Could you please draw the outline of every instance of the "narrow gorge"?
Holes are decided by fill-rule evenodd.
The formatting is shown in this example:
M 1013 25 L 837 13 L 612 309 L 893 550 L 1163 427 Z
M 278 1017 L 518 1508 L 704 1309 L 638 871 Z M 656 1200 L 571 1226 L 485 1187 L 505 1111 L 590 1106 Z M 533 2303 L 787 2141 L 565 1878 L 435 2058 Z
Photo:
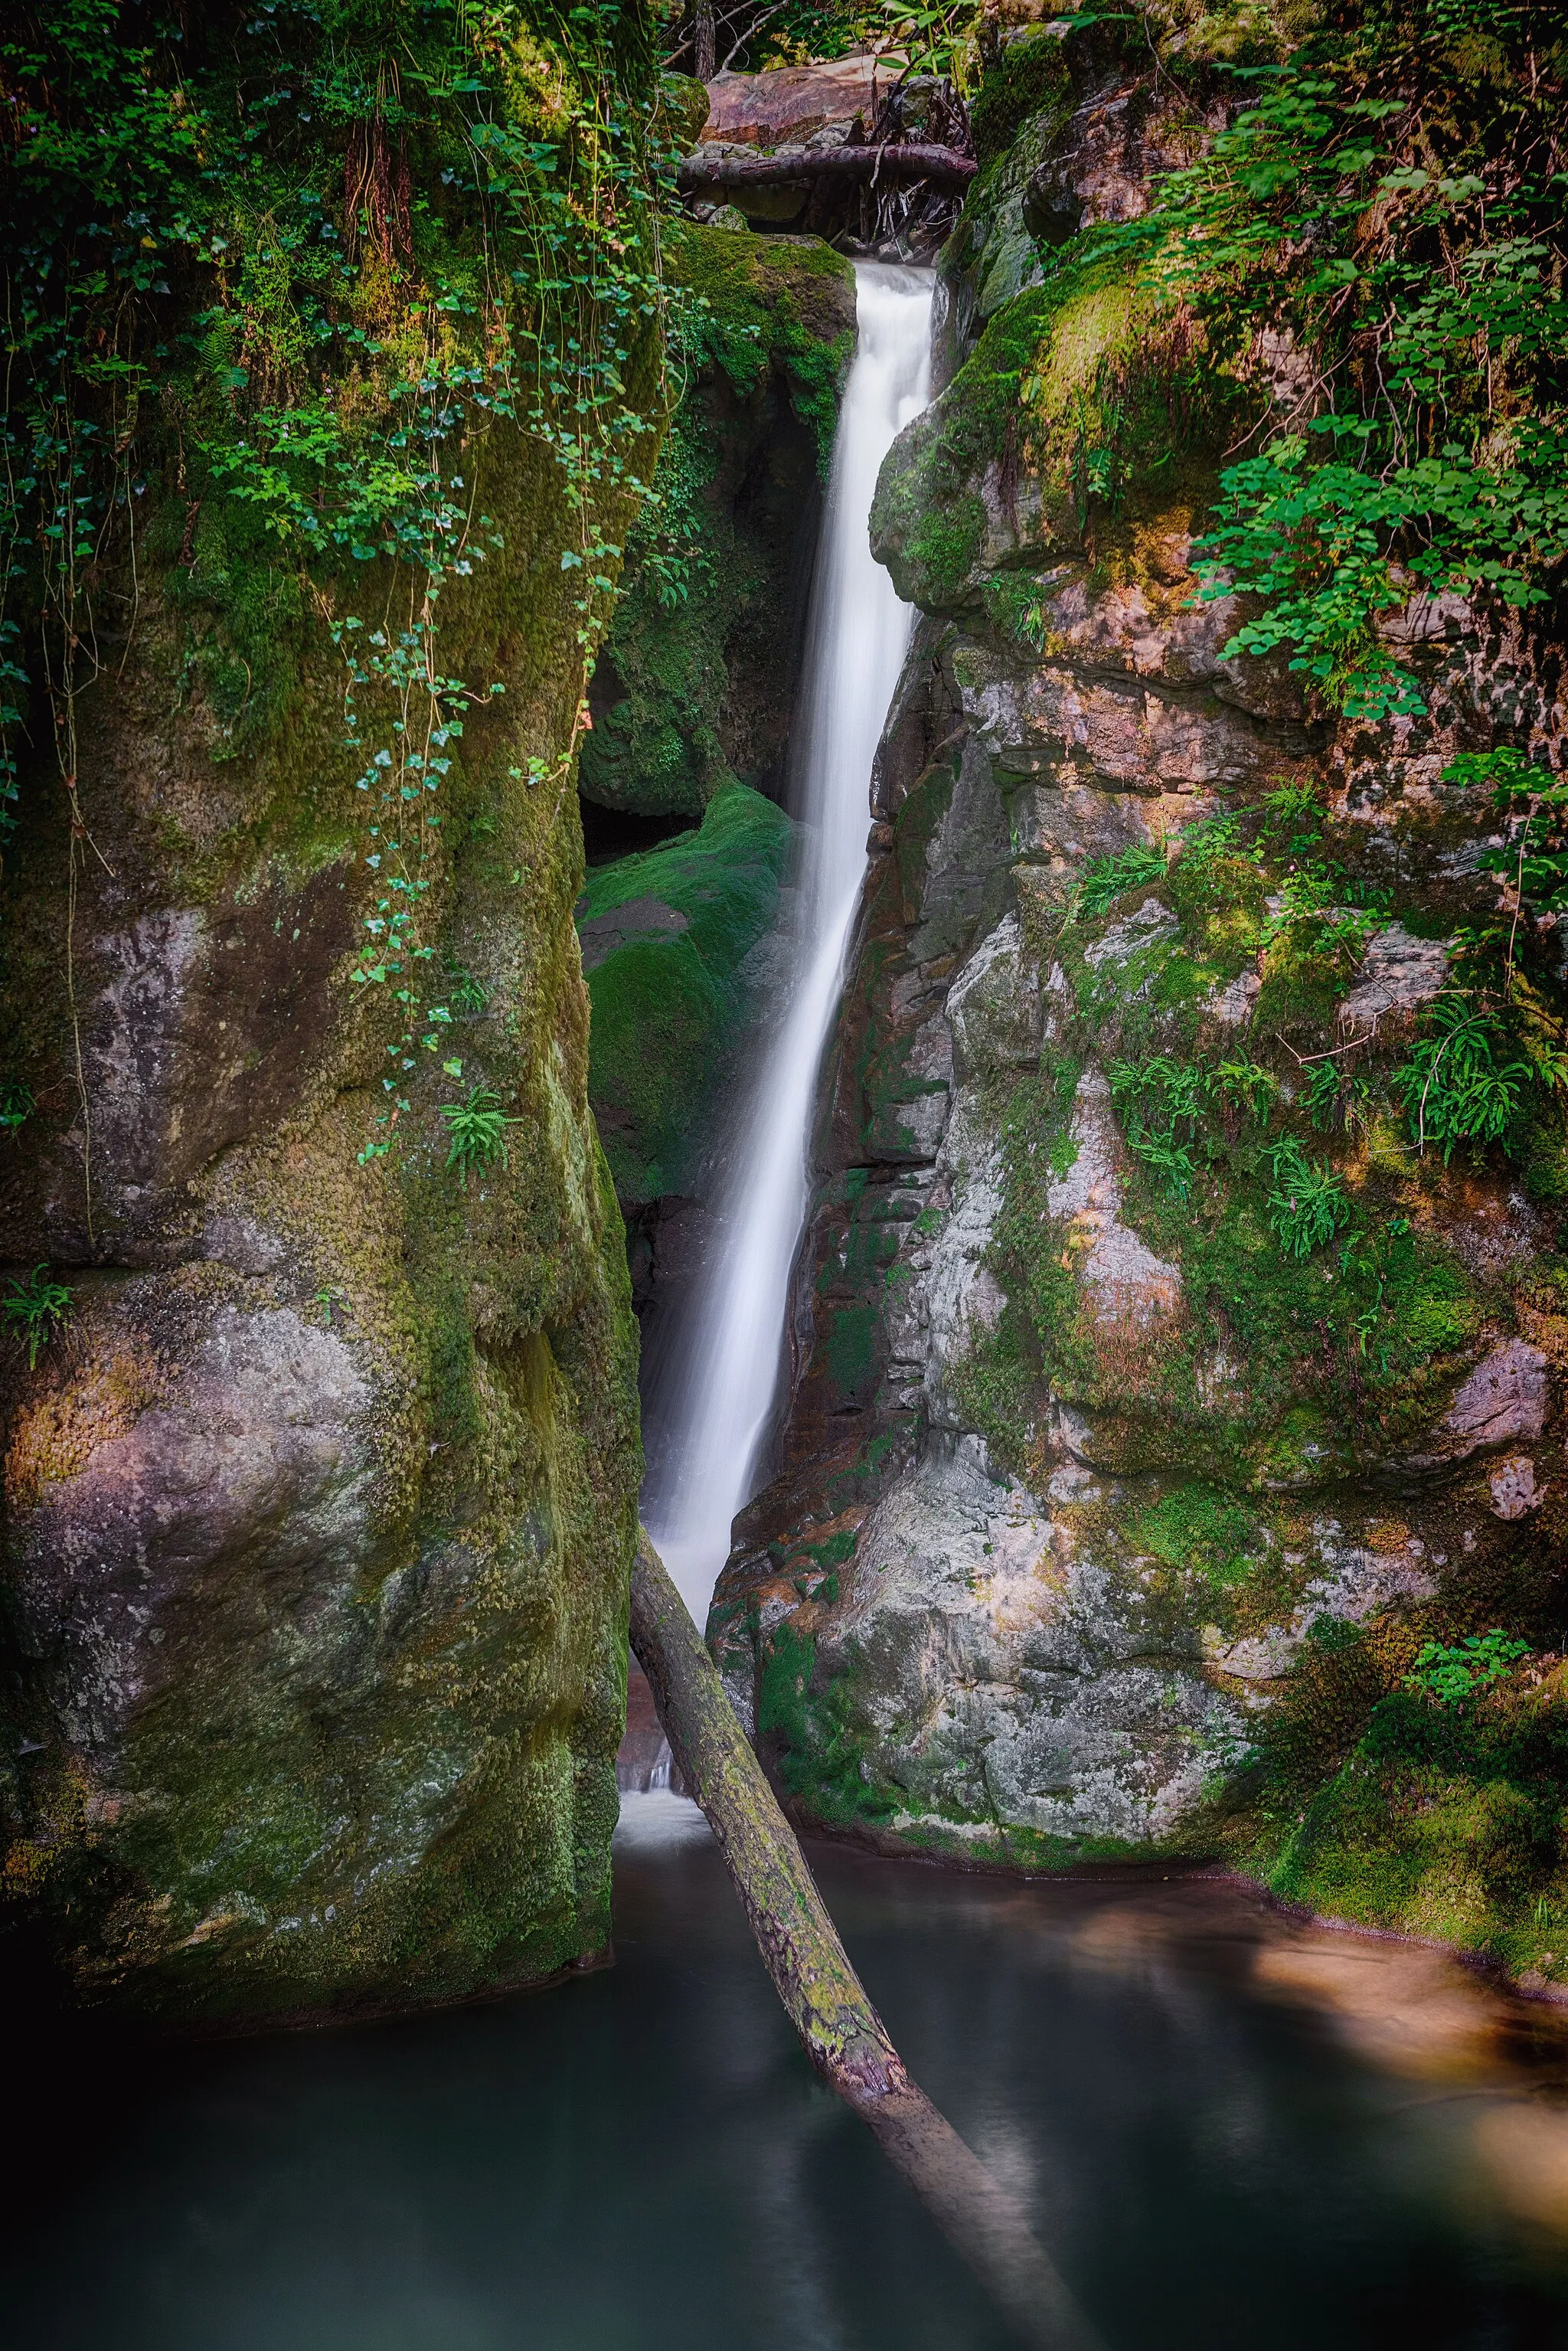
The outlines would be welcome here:
M 0 1978 L 42 2067 L 16 2109 L 37 2175 L 5 2221 L 19 2341 L 519 2346 L 1137 2347 L 1396 2341 L 1531 2349 L 1568 2322 L 1568 285 L 1563 28 L 1550 10 L 1456 0 L 1182 0 L 1056 15 L 1040 0 L 26 0 L 5 42 L 5 470 L 0 508 Z M 815 2089 L 722 1876 L 727 1862 L 783 2001 L 794 1926 L 821 1927 L 894 2077 L 946 2136 L 925 2184 Z M 659 1714 L 705 1707 L 707 1770 L 772 1823 L 755 1847 L 688 1796 Z M 685 1664 L 635 1661 L 657 1615 Z

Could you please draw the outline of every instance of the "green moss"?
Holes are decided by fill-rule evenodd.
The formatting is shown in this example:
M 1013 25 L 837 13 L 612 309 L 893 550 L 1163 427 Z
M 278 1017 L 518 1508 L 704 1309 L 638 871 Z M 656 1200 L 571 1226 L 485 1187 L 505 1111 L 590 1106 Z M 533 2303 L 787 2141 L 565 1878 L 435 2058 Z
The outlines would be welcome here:
M 700 141 L 712 104 L 706 84 L 695 78 L 674 72 L 663 72 L 659 78 L 657 127 L 685 153 Z
M 583 746 L 579 779 L 588 798 L 611 808 L 697 816 L 716 791 L 737 778 L 763 788 L 775 780 L 787 732 L 790 663 L 779 647 L 793 635 L 802 531 L 809 528 L 836 427 L 838 398 L 852 340 L 852 275 L 839 256 L 812 243 L 780 244 L 671 223 L 665 259 L 689 306 L 684 315 L 690 376 L 661 460 L 652 521 L 632 538 L 627 590 L 618 609 L 593 689 L 594 728 Z
M 1139 521 L 1197 484 L 1206 493 L 1213 473 L 1210 453 L 1236 392 L 1232 381 L 1175 325 L 1158 287 L 1143 280 L 1135 260 L 1111 248 L 1080 258 L 1069 251 L 1044 280 L 1003 302 L 938 402 L 898 443 L 882 474 L 873 514 L 873 541 L 905 597 L 936 612 L 984 602 L 986 581 L 977 569 L 987 526 L 981 483 L 1021 544 L 1040 552 L 1091 550 L 1113 568 L 1133 555 Z
M 1228 1852 L 1260 1873 L 1281 1896 L 1362 1923 L 1435 1938 L 1489 1954 L 1515 1969 L 1568 1975 L 1568 1881 L 1561 1849 L 1562 1790 L 1568 1779 L 1568 1721 L 1563 1666 L 1525 1667 L 1472 1700 L 1443 1706 L 1404 1682 L 1420 1636 L 1413 1626 L 1388 1621 L 1366 1629 L 1324 1624 L 1306 1645 L 1284 1697 L 1260 1725 L 1258 1755 L 1233 1792 L 1221 1834 Z M 1527 1573 L 1515 1585 L 1514 1606 L 1532 1617 L 1547 1593 L 1540 1578 Z
M 871 1304 L 835 1308 L 829 1312 L 823 1350 L 829 1378 L 837 1403 L 862 1405 L 868 1402 L 879 1373 L 875 1343 L 881 1320 L 878 1309 Z
M 1003 1207 L 994 1229 L 990 1263 L 1008 1301 L 998 1322 L 952 1374 L 956 1400 L 1010 1469 L 1030 1477 L 1052 1395 L 1094 1409 L 1123 1427 L 1128 1464 L 1189 1461 L 1233 1488 L 1318 1482 L 1353 1469 L 1364 1453 L 1397 1452 L 1437 1412 L 1496 1307 L 1443 1242 L 1391 1221 L 1398 1198 L 1364 1186 L 1355 1206 L 1357 1241 L 1348 1260 L 1338 1247 L 1298 1259 L 1283 1253 L 1270 1222 L 1267 1130 L 1238 1119 L 1231 1133 L 1216 1117 L 1186 1145 L 1194 1174 L 1184 1201 L 1160 1172 L 1129 1153 L 1123 1217 L 1183 1280 L 1179 1312 L 1134 1340 L 1084 1292 L 1066 1230 L 1049 1215 L 1048 1186 L 1070 1146 L 1071 1064 L 1019 1080 L 994 1113 L 1005 1162 Z M 1214 1364 L 1233 1367 L 1214 1390 Z
M 592 1015 L 589 1089 L 620 1196 L 630 1207 L 680 1189 L 703 1144 L 703 1121 L 740 1044 L 749 1008 L 739 976 L 741 962 L 773 921 L 791 828 L 781 810 L 743 786 L 731 786 L 712 800 L 700 830 L 591 873 L 579 907 L 579 924 L 586 928 Z M 630 908 L 627 929 L 617 931 L 614 916 Z
M 1128 1539 L 1171 1567 L 1197 1570 L 1222 1593 L 1249 1573 L 1261 1534 L 1256 1515 L 1238 1499 L 1205 1483 L 1182 1484 L 1162 1496 L 1130 1523 Z
M 886 1822 L 899 1808 L 896 1792 L 878 1785 L 867 1768 L 864 1740 L 855 1727 L 852 1691 L 848 1677 L 837 1677 L 820 1688 L 815 1687 L 816 1657 L 815 1641 L 786 1623 L 779 1627 L 764 1655 L 758 1691 L 758 1723 L 759 1735 L 775 1742 L 779 1773 L 786 1789 L 813 1818 L 831 1825 Z
M 665 265 L 672 285 L 684 288 L 698 307 L 688 312 L 685 332 L 696 365 L 716 367 L 743 399 L 751 397 L 771 368 L 781 369 L 795 413 L 814 434 L 820 465 L 825 477 L 836 430 L 838 402 L 852 351 L 853 329 L 845 322 L 845 293 L 852 302 L 853 269 L 844 258 L 816 240 L 747 238 L 674 220 L 665 228 Z
M 1047 108 L 1055 115 L 1070 114 L 1073 101 L 1071 79 L 1062 41 L 1042 27 L 1031 29 L 1009 43 L 985 73 L 970 110 L 977 156 L 983 169 L 1011 148 L 1027 119 Z

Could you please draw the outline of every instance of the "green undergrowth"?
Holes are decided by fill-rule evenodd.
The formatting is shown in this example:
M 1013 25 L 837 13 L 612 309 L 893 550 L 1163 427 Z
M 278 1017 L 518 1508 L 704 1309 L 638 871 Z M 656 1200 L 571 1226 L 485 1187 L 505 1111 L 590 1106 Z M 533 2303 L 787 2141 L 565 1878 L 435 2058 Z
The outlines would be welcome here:
M 904 590 L 935 611 L 979 602 L 983 475 L 1013 535 L 1046 549 L 1115 556 L 1145 498 L 1178 494 L 1211 514 L 1195 549 L 1202 596 L 1254 593 L 1226 648 L 1228 658 L 1280 654 L 1322 708 L 1371 721 L 1427 708 L 1426 664 L 1392 651 L 1378 624 L 1416 593 L 1458 591 L 1487 604 L 1547 610 L 1568 549 L 1568 317 L 1561 299 L 1563 50 L 1535 10 L 1490 8 L 1483 0 L 1366 0 L 1321 23 L 1282 12 L 1163 7 L 1097 25 L 1086 38 L 1119 52 L 1137 106 L 1157 113 L 1160 150 L 1190 159 L 1161 172 L 1146 212 L 1077 231 L 1073 198 L 1059 222 L 1029 174 L 1048 157 L 1066 105 L 1072 42 L 1028 32 L 997 57 L 975 100 L 980 169 L 942 266 L 952 281 L 970 280 L 987 331 L 882 489 L 879 530 Z M 1312 390 L 1271 399 L 1266 350 L 1312 352 Z
M 1416 592 L 1458 591 L 1495 604 L 1545 608 L 1568 547 L 1568 315 L 1561 300 L 1563 47 L 1534 11 L 1466 0 L 1373 0 L 1299 29 L 1273 58 L 1237 78 L 1228 121 L 1186 167 L 1166 174 L 1146 215 L 1090 232 L 1088 252 L 1134 271 L 1171 318 L 1190 317 L 1216 371 L 1255 384 L 1263 331 L 1312 352 L 1322 395 L 1292 401 L 1276 426 L 1255 423 L 1222 469 L 1217 517 L 1197 550 L 1206 596 L 1249 589 L 1260 599 L 1227 647 L 1230 655 L 1281 653 L 1328 708 L 1369 721 L 1426 710 L 1423 678 L 1379 637 L 1377 622 Z
M 1447 978 L 1404 1020 L 1345 1030 L 1339 1012 L 1374 941 L 1400 915 L 1399 893 L 1369 892 L 1312 792 L 1282 785 L 1259 803 L 1192 826 L 1167 852 L 1139 847 L 1088 863 L 1051 945 L 1076 995 L 1077 1019 L 1040 1067 L 998 1092 L 994 1113 L 1006 1170 L 990 1262 L 1008 1305 L 956 1374 L 960 1400 L 1010 1468 L 1027 1474 L 1052 1392 L 1122 1423 L 1127 1459 L 1201 1458 L 1228 1483 L 1292 1486 L 1350 1471 L 1413 1443 L 1488 1332 L 1510 1327 L 1508 1280 L 1469 1271 L 1442 1236 L 1441 1204 L 1453 1179 L 1511 1155 L 1529 1179 L 1563 1123 L 1563 1029 L 1548 933 L 1475 925 L 1454 935 Z M 1079 1109 L 1074 1089 L 1091 1064 L 1106 1081 L 1125 1222 L 1170 1272 L 1165 1292 L 1141 1307 L 1092 1287 L 1072 1223 L 1050 1200 L 1101 1115 Z M 1262 975 L 1250 1026 L 1222 1027 L 1213 1012 L 1221 992 L 1249 967 Z M 1547 905 L 1560 884 L 1545 829 L 1540 861 L 1531 887 Z M 1528 831 L 1497 862 L 1531 865 Z
M 214 761 L 262 762 L 273 786 L 264 825 L 204 848 L 205 889 L 263 844 L 304 865 L 352 857 L 356 983 L 384 1053 L 367 1158 L 399 1153 L 421 1081 L 440 1092 L 451 1011 L 435 980 L 451 822 L 496 734 L 483 716 L 530 663 L 542 693 L 568 702 L 608 623 L 632 512 L 660 503 L 651 481 L 663 426 L 668 301 L 653 215 L 670 152 L 660 142 L 650 26 L 641 8 L 507 5 L 476 17 L 445 0 L 207 10 L 194 26 L 162 4 L 136 12 L 76 0 L 61 10 L 24 9 L 5 60 L 19 134 L 9 153 L 1 261 L 10 320 L 0 571 L 0 849 L 24 775 L 21 744 L 53 744 L 78 845 L 126 816 L 84 748 L 84 715 L 108 671 L 99 630 L 115 632 L 115 675 L 147 665 L 187 737 Z M 513 741 L 507 782 L 558 789 L 576 743 Z
M 684 1187 L 706 1140 L 705 1119 L 743 1043 L 750 1007 L 741 976 L 743 959 L 772 925 L 792 829 L 782 810 L 744 786 L 731 785 L 710 802 L 700 829 L 591 872 L 578 909 L 591 1000 L 590 1094 L 622 1205 L 630 1208 Z
M 1221 1849 L 1256 1873 L 1281 1897 L 1355 1921 L 1454 1942 L 1521 1970 L 1568 1979 L 1568 1851 L 1564 1845 L 1563 1787 L 1568 1784 L 1568 1670 L 1558 1658 L 1551 1562 L 1541 1541 L 1510 1574 L 1509 1614 L 1533 1639 L 1510 1638 L 1495 1627 L 1463 1636 L 1465 1596 L 1403 1620 L 1385 1616 L 1363 1625 L 1321 1618 L 1312 1628 L 1284 1693 L 1258 1722 L 1253 1757 L 1226 1791 L 1213 1822 Z M 1489 1671 L 1431 1670 L 1430 1658 L 1462 1660 L 1490 1650 L 1496 1661 Z M 1467 1602 L 1472 1623 L 1488 1596 L 1478 1592 Z

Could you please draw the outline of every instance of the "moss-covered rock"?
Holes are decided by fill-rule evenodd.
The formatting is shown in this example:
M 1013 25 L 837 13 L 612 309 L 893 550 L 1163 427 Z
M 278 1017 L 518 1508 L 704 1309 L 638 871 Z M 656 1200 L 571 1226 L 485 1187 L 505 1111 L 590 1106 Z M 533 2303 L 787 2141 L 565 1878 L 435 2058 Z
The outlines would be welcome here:
M 239 435 L 172 292 L 169 398 L 136 444 L 146 506 L 133 552 L 107 533 L 93 595 L 133 622 L 74 697 L 72 796 L 38 751 L 24 767 L 0 916 L 0 1013 L 14 1082 L 33 1103 L 0 1166 L 0 1248 L 23 1281 L 43 1261 L 70 1302 L 31 1363 L 9 1325 L 5 1368 L 5 1888 L 44 1928 L 82 1993 L 177 2019 L 315 2015 L 456 1997 L 589 1962 L 605 1948 L 639 1451 L 632 1322 L 621 1220 L 588 1105 L 589 1007 L 572 922 L 583 857 L 570 760 L 584 682 L 570 551 L 587 525 L 619 545 L 634 511 L 626 486 L 574 507 L 552 452 L 495 402 L 453 414 L 444 461 L 463 473 L 484 537 L 439 580 L 441 705 L 375 671 L 389 611 L 421 629 L 420 577 L 373 546 L 315 554 L 218 461 Z M 336 119 L 308 134 L 325 225 L 364 257 L 338 274 L 359 354 L 353 378 L 298 389 L 374 422 L 386 366 L 442 346 L 436 297 L 459 309 L 484 256 L 463 196 L 435 195 L 401 227 L 395 175 L 354 214 L 355 146 Z M 549 131 L 570 78 L 544 10 L 497 66 L 527 137 Z M 625 360 L 623 446 L 650 470 L 664 413 L 658 343 L 648 329 Z M 207 24 L 181 63 L 180 100 L 230 131 L 231 26 Z M 458 134 L 435 101 L 403 128 L 421 166 Z M 238 349 L 287 308 L 287 272 L 275 301 L 234 308 Z M 387 947 L 387 899 L 402 887 L 418 906 L 400 959 Z M 344 739 L 345 661 L 329 622 L 357 660 L 355 739 Z M 467 1157 L 455 1150 L 468 1103 L 495 1106 Z
M 707 1120 L 758 1012 L 760 976 L 748 974 L 746 963 L 773 925 L 791 830 L 789 820 L 775 804 L 743 786 L 731 784 L 710 801 L 699 830 L 591 872 L 578 909 L 579 928 L 592 1008 L 590 1094 L 620 1198 L 629 1213 L 665 1194 L 687 1191 L 709 1141 Z
M 1016 294 L 997 310 L 945 392 L 899 436 L 880 479 L 872 520 L 873 548 L 907 599 L 931 613 L 961 613 L 1015 588 L 1011 617 L 1040 645 L 1047 630 L 1038 583 L 1026 575 L 1086 552 L 1096 569 L 1124 561 L 1143 528 L 1183 497 L 1205 504 L 1215 482 L 1215 443 L 1235 392 L 1210 370 L 1186 321 L 1173 319 L 1127 262 L 1113 258 L 1059 270 L 1047 285 Z
M 580 785 L 588 799 L 613 810 L 698 816 L 713 794 L 737 779 L 778 797 L 801 654 L 805 606 L 826 465 L 854 330 L 854 283 L 849 264 L 814 239 L 763 239 L 685 223 L 668 231 L 667 266 L 691 304 L 685 315 L 690 376 L 662 459 L 655 517 L 632 542 L 628 586 L 596 672 L 591 696 L 594 725 L 581 753 Z
M 1221 1856 L 1319 1910 L 1463 1942 L 1546 1975 L 1568 1976 L 1568 1889 L 1562 1851 L 1565 1498 L 1552 1478 L 1568 1351 L 1561 1209 L 1563 978 L 1556 952 L 1483 862 L 1499 814 L 1464 752 L 1503 745 L 1561 766 L 1558 639 L 1473 603 L 1424 630 L 1411 610 L 1387 622 L 1426 707 L 1390 726 L 1342 719 L 1276 661 L 1236 653 L 1240 600 L 1199 597 L 1193 565 L 1245 371 L 1145 270 L 1138 237 L 1075 239 L 1081 222 L 1136 221 L 1185 134 L 1168 44 L 1158 78 L 1112 34 L 1062 44 L 1039 104 L 1016 41 L 995 69 L 985 162 L 944 265 L 954 347 L 946 390 L 891 453 L 873 517 L 876 549 L 925 614 L 883 741 L 869 894 L 816 1128 L 824 1163 L 793 1314 L 801 1367 L 777 1480 L 744 1514 L 709 1623 L 731 1689 L 801 1813 L 878 1843 L 1035 1869 L 1158 1854 Z M 1262 11 L 1184 11 L 1193 59 L 1281 39 Z M 988 271 L 1019 235 L 1043 281 L 987 298 Z M 1490 1087 L 1493 1119 L 1443 1122 L 1463 1088 Z M 1478 1641 L 1500 1671 L 1455 1697 Z M 1479 1073 L 1455 1062 L 1484 1029 Z

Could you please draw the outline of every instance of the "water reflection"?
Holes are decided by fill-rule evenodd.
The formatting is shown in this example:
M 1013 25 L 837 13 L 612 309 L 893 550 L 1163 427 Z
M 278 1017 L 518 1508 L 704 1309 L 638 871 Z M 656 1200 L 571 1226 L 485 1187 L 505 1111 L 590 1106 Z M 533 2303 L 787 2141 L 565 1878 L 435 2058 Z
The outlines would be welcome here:
M 813 2080 L 789 2036 L 695 1808 L 663 1791 L 629 1799 L 617 1854 L 617 1968 L 539 1995 L 396 2025 L 149 2057 L 102 2049 L 14 2126 L 32 2162 L 38 2208 L 8 2251 L 8 2343 L 43 2351 L 1003 2351 L 1000 2326 L 869 2137 Z M 1501 2010 L 1435 1956 L 1282 1930 L 1237 1891 L 1207 1886 L 1026 1887 L 821 1851 L 813 1856 L 852 1952 L 919 2079 L 1031 2210 L 1043 2239 L 1116 2351 L 1284 2351 L 1401 2344 L 1525 2351 L 1568 2341 L 1568 2266 L 1553 2220 L 1568 2220 L 1557 2029 Z

